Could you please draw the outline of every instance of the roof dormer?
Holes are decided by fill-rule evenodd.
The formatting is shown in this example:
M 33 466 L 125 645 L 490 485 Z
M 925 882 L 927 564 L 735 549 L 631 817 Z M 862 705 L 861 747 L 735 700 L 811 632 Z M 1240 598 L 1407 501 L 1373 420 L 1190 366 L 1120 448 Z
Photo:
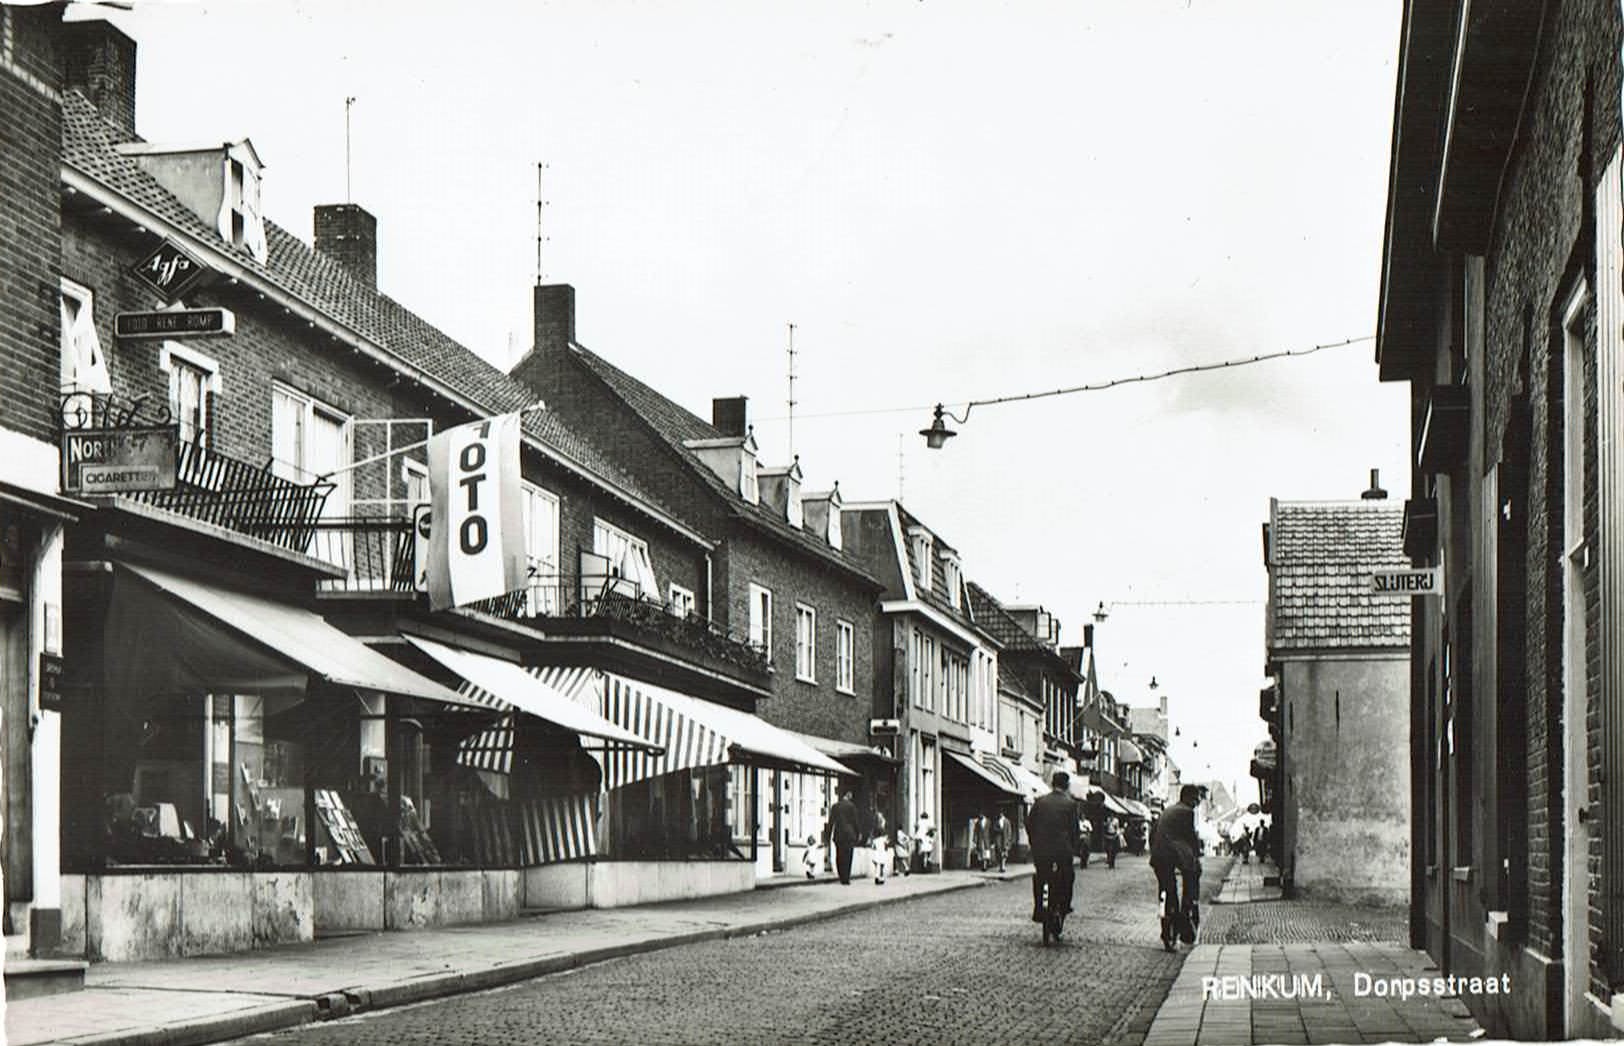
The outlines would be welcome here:
M 829 492 L 806 493 L 802 496 L 806 527 L 825 539 L 832 548 L 843 549 L 843 535 L 841 525 L 842 500 L 837 482 Z
M 933 587 L 932 581 L 934 548 L 934 537 L 928 530 L 921 526 L 916 525 L 909 528 L 907 534 L 912 561 L 912 568 L 915 582 L 921 592 L 930 592 Z
M 944 546 L 941 550 L 940 557 L 943 565 L 944 585 L 950 604 L 956 609 L 962 608 L 962 583 L 961 562 L 957 551 Z
M 761 502 L 775 510 L 793 527 L 800 528 L 804 522 L 803 500 L 801 490 L 803 474 L 797 457 L 789 466 L 758 470 L 758 483 Z
M 202 147 L 175 147 L 143 142 L 123 143 L 116 148 L 130 157 L 200 219 L 211 225 L 226 244 L 243 249 L 263 265 L 268 257 L 262 205 L 263 164 L 249 139 Z
M 753 504 L 759 503 L 760 497 L 757 460 L 758 446 L 752 431 L 748 431 L 742 436 L 730 436 L 707 439 L 686 440 L 683 444 L 695 453 L 700 460 L 746 501 Z

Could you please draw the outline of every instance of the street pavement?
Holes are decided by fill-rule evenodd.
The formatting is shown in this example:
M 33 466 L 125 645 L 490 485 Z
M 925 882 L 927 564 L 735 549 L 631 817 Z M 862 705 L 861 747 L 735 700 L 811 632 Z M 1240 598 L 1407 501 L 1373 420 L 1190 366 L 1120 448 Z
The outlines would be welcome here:
M 1044 947 L 1038 926 L 1030 922 L 1030 881 L 1027 877 L 855 912 L 781 932 L 766 932 L 616 959 L 500 989 L 298 1028 L 246 1040 L 273 1046 L 297 1043 L 396 1046 L 424 1043 L 528 1044 L 543 1040 L 566 1043 L 772 1043 L 790 1046 L 861 1046 L 865 1044 L 1136 1043 L 1178 971 L 1180 957 L 1163 952 L 1158 941 L 1154 881 L 1143 859 L 1123 858 L 1115 871 L 1096 865 L 1080 872 L 1074 908 L 1062 945 Z

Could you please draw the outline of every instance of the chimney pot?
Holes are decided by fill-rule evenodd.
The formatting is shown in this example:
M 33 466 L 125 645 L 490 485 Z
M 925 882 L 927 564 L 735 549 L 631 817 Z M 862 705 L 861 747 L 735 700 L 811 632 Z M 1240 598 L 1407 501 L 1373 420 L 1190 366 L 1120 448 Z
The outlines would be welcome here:
M 78 89 L 95 107 L 129 139 L 135 139 L 136 42 L 105 19 L 82 22 L 66 22 L 61 24 L 64 87 Z
M 359 280 L 370 288 L 376 289 L 377 219 L 363 208 L 353 203 L 317 205 L 314 210 L 314 240 L 316 250 L 340 262 Z
M 734 437 L 742 437 L 747 435 L 749 431 L 747 416 L 747 397 L 737 396 L 735 397 L 713 398 L 712 405 L 713 426 L 727 436 Z
M 1365 500 L 1382 500 L 1387 498 L 1388 494 L 1379 484 L 1379 469 L 1370 469 L 1370 488 L 1361 494 L 1361 498 Z
M 1085 623 L 1083 627 L 1084 642 L 1083 643 L 1084 648 L 1091 648 L 1093 645 L 1094 629 L 1094 625 Z

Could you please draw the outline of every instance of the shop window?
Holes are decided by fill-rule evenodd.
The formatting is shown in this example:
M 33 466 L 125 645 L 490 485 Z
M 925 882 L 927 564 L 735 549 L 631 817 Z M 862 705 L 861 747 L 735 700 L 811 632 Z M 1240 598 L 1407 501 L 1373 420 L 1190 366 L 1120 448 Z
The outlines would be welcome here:
M 305 748 L 298 725 L 301 697 L 217 694 L 168 696 L 144 703 L 126 714 L 109 716 L 104 757 L 104 845 L 94 855 L 107 864 L 214 864 L 256 868 L 302 866 L 306 857 Z
M 607 792 L 604 837 L 600 840 L 603 857 L 631 860 L 749 860 L 750 827 L 740 819 L 747 816 L 747 804 L 736 800 L 740 782 L 727 764 L 685 769 L 631 783 Z

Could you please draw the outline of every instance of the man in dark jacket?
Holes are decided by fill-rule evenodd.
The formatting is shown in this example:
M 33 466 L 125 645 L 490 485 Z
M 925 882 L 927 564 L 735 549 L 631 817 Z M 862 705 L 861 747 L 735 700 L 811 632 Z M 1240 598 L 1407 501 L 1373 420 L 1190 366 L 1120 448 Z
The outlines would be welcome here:
M 1200 789 L 1192 784 L 1181 787 L 1179 801 L 1165 809 L 1158 818 L 1151 832 L 1150 849 L 1150 864 L 1156 876 L 1159 889 L 1166 897 L 1166 914 L 1174 916 L 1181 939 L 1187 944 L 1194 941 L 1194 927 L 1184 914 L 1199 896 L 1200 860 L 1201 845 L 1195 823 L 1195 807 L 1200 803 Z M 1178 876 L 1183 878 L 1183 895 L 1181 899 Z
M 1026 818 L 1028 841 L 1034 865 L 1032 921 L 1041 923 L 1043 919 L 1043 889 L 1045 882 L 1051 883 L 1051 902 L 1059 910 L 1070 913 L 1073 883 L 1072 858 L 1081 845 L 1077 803 L 1069 795 L 1069 775 L 1063 771 L 1055 771 L 1051 779 L 1051 792 L 1035 800 Z
M 861 836 L 859 812 L 852 798 L 852 789 L 842 786 L 840 797 L 830 810 L 829 819 L 830 839 L 836 850 L 836 871 L 842 884 L 850 884 L 854 850 Z

